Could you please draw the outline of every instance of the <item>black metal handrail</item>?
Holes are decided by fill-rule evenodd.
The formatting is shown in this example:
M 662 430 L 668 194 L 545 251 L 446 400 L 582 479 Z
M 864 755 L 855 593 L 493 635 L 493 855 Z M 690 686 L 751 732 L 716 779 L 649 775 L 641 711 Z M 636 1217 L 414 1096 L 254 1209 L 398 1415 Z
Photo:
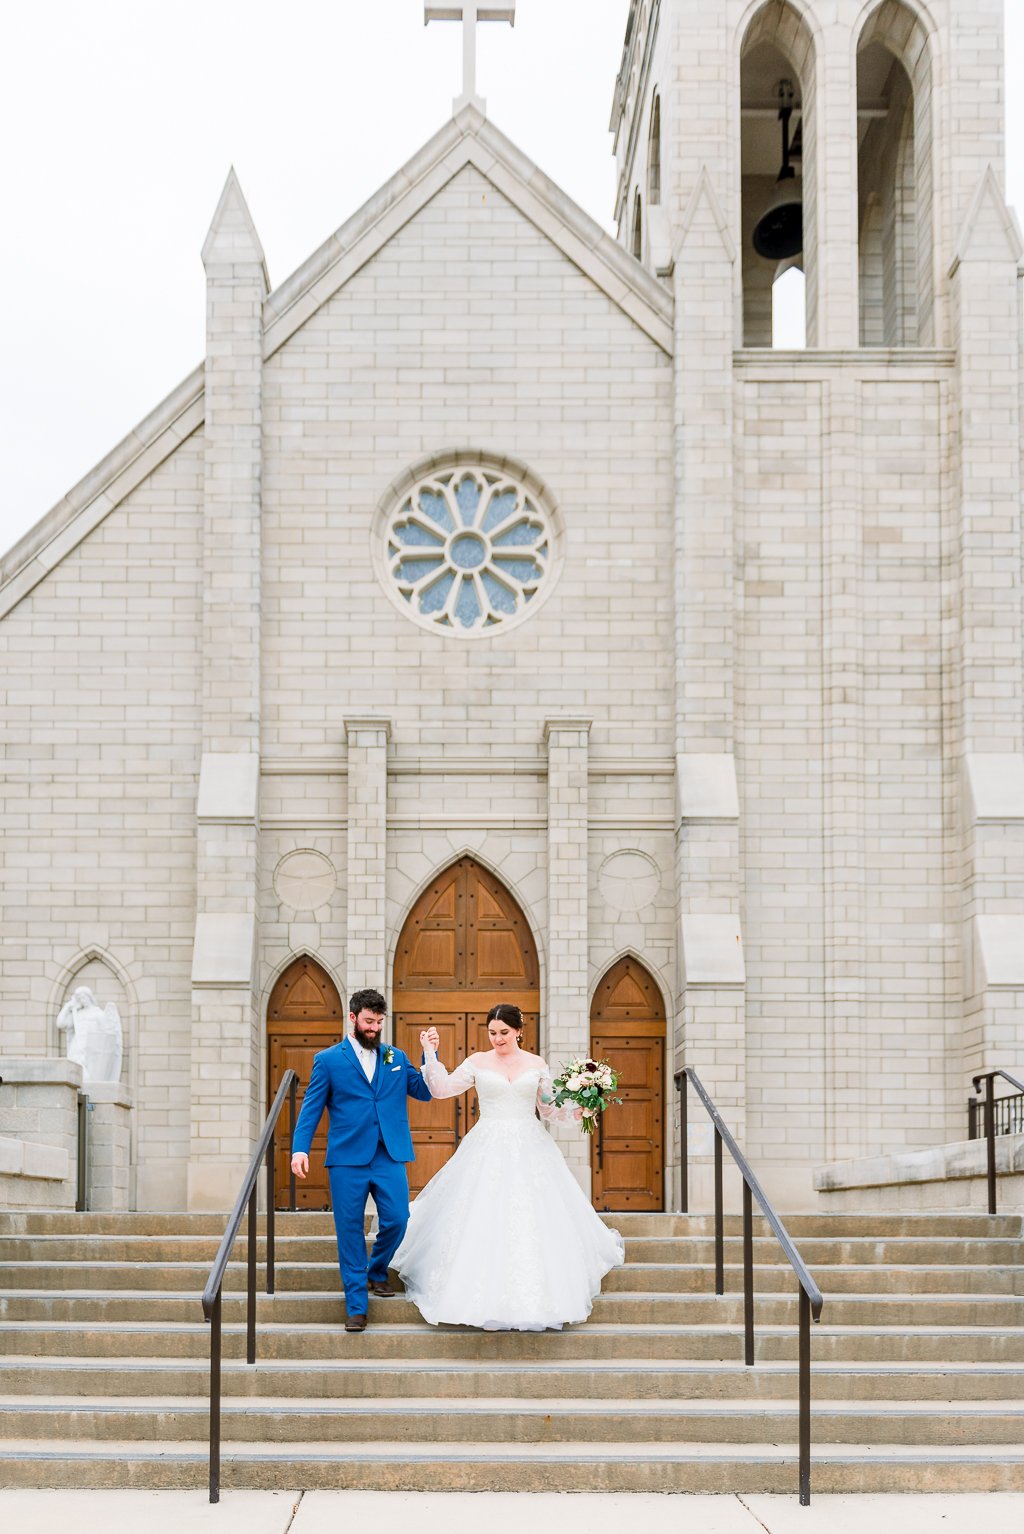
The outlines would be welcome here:
M 743 1247 L 745 1362 L 746 1366 L 755 1364 L 752 1199 L 756 1199 L 796 1276 L 799 1288 L 798 1334 L 799 1456 L 799 1501 L 802 1506 L 810 1505 L 810 1320 L 819 1321 L 823 1305 L 823 1295 L 731 1133 L 693 1068 L 686 1067 L 675 1073 L 674 1080 L 680 1096 L 681 1212 L 689 1213 L 689 1156 L 688 1149 L 687 1080 L 693 1085 L 714 1126 L 715 1271 L 715 1294 L 724 1296 L 723 1144 L 727 1147 L 743 1179 L 742 1243 Z
M 294 1138 L 298 1076 L 289 1068 L 285 1073 L 256 1145 L 202 1296 L 203 1313 L 211 1325 L 209 1438 L 209 1502 L 218 1503 L 220 1493 L 220 1446 L 222 1307 L 222 1287 L 227 1264 L 240 1228 L 243 1213 L 248 1204 L 247 1272 L 247 1364 L 256 1362 L 256 1298 L 258 1179 L 261 1166 L 265 1161 L 267 1176 L 266 1254 L 266 1293 L 275 1293 L 274 1164 L 276 1126 L 287 1096 L 290 1107 L 290 1146 Z M 295 1176 L 289 1173 L 289 1209 L 296 1210 Z
M 977 1111 L 979 1106 L 983 1111 L 987 1149 L 988 1214 L 993 1215 L 997 1213 L 996 1128 L 996 1104 L 1016 1100 L 1012 1098 L 996 1099 L 994 1095 L 994 1080 L 999 1077 L 1024 1094 L 1024 1083 L 1010 1072 L 999 1068 L 978 1074 L 971 1078 L 976 1098 L 980 1097 L 983 1082 L 985 1086 L 985 1096 L 980 1102 L 968 1099 L 969 1138 L 976 1138 Z

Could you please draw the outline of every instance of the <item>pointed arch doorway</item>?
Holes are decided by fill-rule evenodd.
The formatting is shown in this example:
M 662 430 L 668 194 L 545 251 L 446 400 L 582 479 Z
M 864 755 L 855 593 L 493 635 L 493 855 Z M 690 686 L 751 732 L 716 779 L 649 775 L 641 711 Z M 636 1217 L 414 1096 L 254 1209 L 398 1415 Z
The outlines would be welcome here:
M 297 1108 L 301 1105 L 316 1053 L 337 1043 L 344 1036 L 346 1016 L 341 996 L 327 971 L 311 957 L 301 956 L 289 965 L 273 986 L 267 1010 L 268 1049 L 267 1106 L 272 1104 L 285 1070 L 292 1068 L 298 1073 Z M 329 1183 L 324 1164 L 327 1120 L 325 1114 L 312 1143 L 308 1178 L 296 1184 L 296 1204 L 299 1209 L 324 1209 L 330 1206 Z M 289 1195 L 290 1148 L 286 1121 L 276 1141 L 274 1178 L 276 1207 L 287 1207 Z
M 616 962 L 599 983 L 591 1007 L 591 1057 L 609 1060 L 619 1075 L 620 1106 L 611 1106 L 601 1117 L 591 1145 L 593 1203 L 598 1210 L 661 1211 L 664 1207 L 664 1094 L 665 1012 L 660 991 L 649 971 L 637 960 L 629 956 Z
M 450 1071 L 468 1055 L 488 1047 L 485 1016 L 492 1005 L 502 1000 L 520 1006 L 526 1022 L 525 1047 L 539 1050 L 539 961 L 529 922 L 513 896 L 495 875 L 467 855 L 438 874 L 423 892 L 407 917 L 398 942 L 394 967 L 392 1004 L 395 1042 L 415 1061 L 420 1059 L 419 1031 L 433 1025 L 441 1036 L 439 1055 Z M 414 1196 L 447 1161 L 477 1117 L 475 1093 L 460 1099 L 409 1104 L 416 1161 L 409 1165 L 410 1190 Z

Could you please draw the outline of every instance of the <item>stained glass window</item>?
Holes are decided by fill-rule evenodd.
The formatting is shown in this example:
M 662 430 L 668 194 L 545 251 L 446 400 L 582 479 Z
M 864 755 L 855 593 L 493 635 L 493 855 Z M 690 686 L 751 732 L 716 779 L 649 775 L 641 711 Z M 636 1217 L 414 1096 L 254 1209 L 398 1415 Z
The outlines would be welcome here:
M 418 622 L 461 637 L 488 630 L 524 614 L 551 572 L 552 529 L 539 499 L 514 479 L 482 466 L 462 466 L 424 477 L 405 493 L 386 521 L 386 572 L 400 603 Z

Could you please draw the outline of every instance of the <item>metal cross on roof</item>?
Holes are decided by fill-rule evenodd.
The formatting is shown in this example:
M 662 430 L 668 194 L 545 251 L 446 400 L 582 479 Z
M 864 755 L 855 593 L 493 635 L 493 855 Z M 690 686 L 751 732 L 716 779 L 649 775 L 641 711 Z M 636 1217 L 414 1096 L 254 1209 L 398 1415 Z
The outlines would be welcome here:
M 454 20 L 463 22 L 463 86 L 461 95 L 453 100 L 453 112 L 457 111 L 469 102 L 485 112 L 485 101 L 476 94 L 476 28 L 479 21 L 505 21 L 515 26 L 515 0 L 501 4 L 496 0 L 466 0 L 460 4 L 424 4 L 424 25 L 436 20 Z

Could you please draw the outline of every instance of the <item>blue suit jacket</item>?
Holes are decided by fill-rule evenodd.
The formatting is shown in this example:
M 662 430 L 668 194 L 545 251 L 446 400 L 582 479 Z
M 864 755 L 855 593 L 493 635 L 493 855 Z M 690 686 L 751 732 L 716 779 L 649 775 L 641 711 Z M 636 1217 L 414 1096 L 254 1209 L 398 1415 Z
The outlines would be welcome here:
M 329 1122 L 325 1166 L 368 1166 L 381 1140 L 389 1156 L 398 1163 L 415 1160 L 408 1119 L 407 1095 L 428 1102 L 432 1096 L 419 1071 L 412 1065 L 405 1053 L 395 1047 L 390 1065 L 383 1060 L 384 1045 L 378 1054 L 373 1081 L 368 1081 L 362 1065 L 349 1038 L 316 1055 L 293 1139 L 292 1153 L 307 1153 L 326 1106 Z

